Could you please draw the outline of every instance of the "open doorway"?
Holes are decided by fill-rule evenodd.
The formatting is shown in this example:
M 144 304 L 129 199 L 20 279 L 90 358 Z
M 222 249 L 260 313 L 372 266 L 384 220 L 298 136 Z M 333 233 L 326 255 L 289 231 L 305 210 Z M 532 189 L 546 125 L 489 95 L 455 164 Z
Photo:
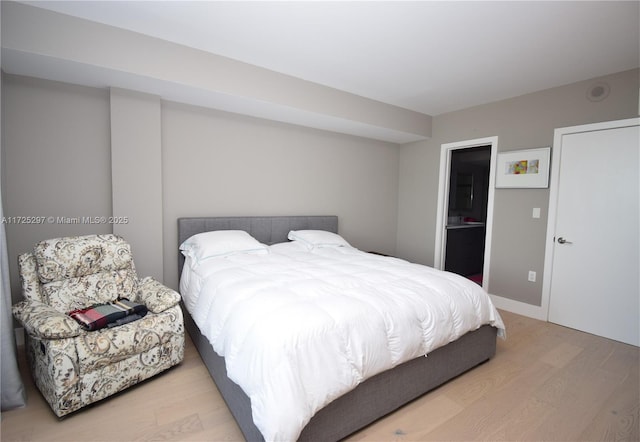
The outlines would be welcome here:
M 435 267 L 444 270 L 460 274 L 474 281 L 488 290 L 488 283 L 491 229 L 492 223 L 495 172 L 494 168 L 497 145 L 497 137 L 442 145 L 438 215 L 436 234 Z
M 460 274 L 481 285 L 483 281 L 483 272 L 489 179 L 491 152 L 490 145 L 458 149 L 451 152 L 447 219 L 445 228 L 446 244 L 444 270 Z

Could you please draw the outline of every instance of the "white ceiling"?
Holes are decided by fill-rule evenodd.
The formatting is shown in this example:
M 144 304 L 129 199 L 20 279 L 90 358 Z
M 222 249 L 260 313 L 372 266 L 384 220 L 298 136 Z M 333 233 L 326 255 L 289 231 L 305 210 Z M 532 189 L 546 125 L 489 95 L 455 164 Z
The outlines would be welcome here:
M 24 3 L 130 30 L 189 46 L 383 102 L 431 115 L 439 114 L 638 67 L 640 55 L 639 2 L 552 1 L 464 2 L 460 1 L 384 2 L 312 2 L 122 1 L 30 1 Z

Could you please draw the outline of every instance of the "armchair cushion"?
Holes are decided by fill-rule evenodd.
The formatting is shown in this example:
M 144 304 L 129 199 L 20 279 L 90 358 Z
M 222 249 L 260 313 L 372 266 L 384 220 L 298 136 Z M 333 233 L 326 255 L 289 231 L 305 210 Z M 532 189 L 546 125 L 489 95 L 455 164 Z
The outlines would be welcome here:
M 179 307 L 174 310 L 166 311 L 160 314 L 150 314 L 134 322 L 111 328 L 105 328 L 94 331 L 84 331 L 76 340 L 79 368 L 82 373 L 88 373 L 123 360 L 132 356 L 143 354 L 152 349 L 156 349 L 153 361 L 141 361 L 143 366 L 147 364 L 152 365 L 160 363 L 165 356 L 160 356 L 163 346 L 179 335 L 180 327 L 176 326 L 182 321 L 182 317 L 178 311 Z
M 77 337 L 83 330 L 77 322 L 67 315 L 42 302 L 25 300 L 16 304 L 12 307 L 12 311 L 15 317 L 24 327 L 27 334 L 42 339 L 59 339 Z
M 178 304 L 181 298 L 177 292 L 167 287 L 150 277 L 146 277 L 139 281 L 138 288 L 138 292 L 135 301 L 143 304 L 147 306 L 148 310 L 154 313 L 160 313 Z
M 116 300 L 120 298 L 132 299 L 136 291 L 137 277 L 129 244 L 120 237 L 111 234 L 77 237 L 65 237 L 42 241 L 35 246 L 33 253 L 36 264 L 36 276 L 39 282 L 42 301 L 62 312 L 66 312 Z
M 33 253 L 23 253 L 18 256 L 18 262 L 23 295 L 26 300 L 44 301 L 41 289 L 41 285 L 37 273 L 37 263 Z
M 136 280 L 130 269 L 121 269 L 79 277 L 42 284 L 41 291 L 45 302 L 60 311 L 66 312 L 113 301 L 119 298 L 130 298 L 135 291 Z
M 34 247 L 34 253 L 37 263 L 38 276 L 43 284 L 72 278 L 76 278 L 103 272 L 107 272 L 131 267 L 133 260 L 129 244 L 119 237 L 111 234 L 103 235 L 90 235 L 82 237 L 66 237 L 46 240 L 39 243 Z

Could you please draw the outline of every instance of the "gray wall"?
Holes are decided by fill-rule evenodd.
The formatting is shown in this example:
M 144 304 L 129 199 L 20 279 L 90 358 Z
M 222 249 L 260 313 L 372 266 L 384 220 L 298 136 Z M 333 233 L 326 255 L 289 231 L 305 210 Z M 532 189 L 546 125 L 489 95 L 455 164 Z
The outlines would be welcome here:
M 166 282 L 177 286 L 177 250 L 176 219 L 181 216 L 236 215 L 315 215 L 336 214 L 339 218 L 339 232 L 357 248 L 395 253 L 396 213 L 398 185 L 398 149 L 396 145 L 273 122 L 164 101 L 162 108 L 165 273 Z
M 136 260 L 136 270 L 141 275 L 150 276 L 163 281 L 163 261 L 162 176 L 161 109 L 159 97 L 118 89 L 111 89 L 110 100 L 111 157 L 113 213 L 113 233 L 128 239 Z
M 555 128 L 634 117 L 638 115 L 639 70 L 638 69 L 577 83 L 437 116 L 433 120 L 433 136 L 430 140 L 401 146 L 400 155 L 400 172 L 397 252 L 399 256 L 428 265 L 433 265 L 439 173 L 440 150 L 443 143 L 455 142 L 498 135 L 498 151 L 552 146 Z M 549 193 L 548 189 L 496 189 L 495 196 L 493 235 L 491 247 L 491 269 L 489 277 L 489 293 L 533 305 L 541 305 L 542 282 Z M 589 101 L 587 93 L 597 81 L 605 81 L 610 87 L 610 95 L 601 102 Z M 527 282 L 528 270 L 538 271 L 538 278 L 536 283 Z M 531 215 L 534 206 L 542 209 L 541 219 L 533 219 Z
M 15 298 L 20 286 L 17 274 L 17 254 L 31 250 L 36 242 L 52 237 L 111 232 L 111 226 L 103 223 L 97 224 L 75 223 L 73 218 L 109 216 L 112 211 L 109 120 L 109 91 L 12 76 L 2 75 L 2 114 L 2 191 L 5 217 L 28 216 L 43 216 L 46 220 L 41 224 L 22 224 L 6 223 L 7 243 L 9 254 L 12 292 Z
M 176 218 L 183 216 L 337 214 L 341 231 L 355 247 L 395 253 L 399 153 L 397 145 L 163 101 L 146 94 L 104 90 L 4 74 L 3 79 L 2 186 L 6 216 L 39 215 L 56 217 L 56 222 L 34 225 L 7 225 L 14 300 L 20 295 L 16 261 L 18 254 L 30 250 L 36 241 L 57 236 L 115 232 L 132 242 L 139 274 L 156 276 L 174 289 L 178 286 Z M 57 217 L 111 216 L 129 216 L 127 225 L 65 223 Z M 160 267 L 146 264 L 160 256 Z

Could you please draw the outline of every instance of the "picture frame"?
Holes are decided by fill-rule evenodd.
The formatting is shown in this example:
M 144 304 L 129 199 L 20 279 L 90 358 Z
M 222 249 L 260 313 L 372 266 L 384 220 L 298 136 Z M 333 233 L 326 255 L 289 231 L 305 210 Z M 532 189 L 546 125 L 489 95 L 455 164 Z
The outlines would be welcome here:
M 549 177 L 550 155 L 551 147 L 545 147 L 541 148 L 516 150 L 498 153 L 497 157 L 496 178 L 495 188 L 547 188 L 549 185 Z

